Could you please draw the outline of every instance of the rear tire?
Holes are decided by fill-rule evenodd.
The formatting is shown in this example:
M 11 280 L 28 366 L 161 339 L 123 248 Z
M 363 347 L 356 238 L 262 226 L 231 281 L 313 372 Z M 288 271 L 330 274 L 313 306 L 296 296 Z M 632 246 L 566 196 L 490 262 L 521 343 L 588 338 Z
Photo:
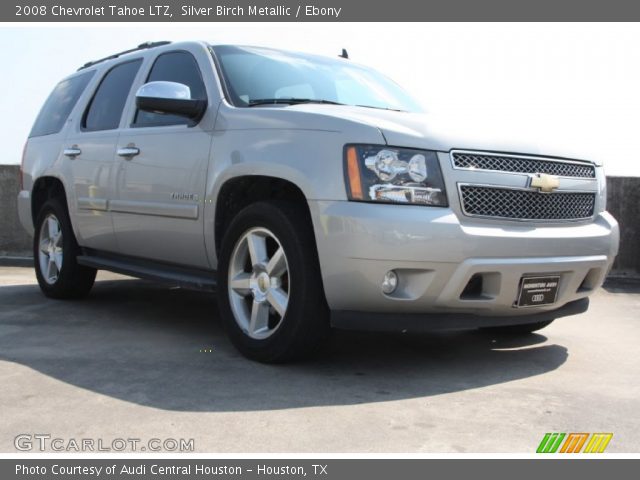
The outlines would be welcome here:
M 484 330 L 488 331 L 500 334 L 511 335 L 524 335 L 529 334 L 544 328 L 553 322 L 553 320 L 547 320 L 549 321 L 544 321 L 526 324 L 515 325 L 496 327 L 489 327 Z
M 85 297 L 93 286 L 96 274 L 95 269 L 77 264 L 77 256 L 80 250 L 74 235 L 66 208 L 58 198 L 52 198 L 45 203 L 37 216 L 33 247 L 35 271 L 40 288 L 47 297 L 59 299 L 71 299 Z
M 308 213 L 303 207 L 284 201 L 265 201 L 249 205 L 237 214 L 226 231 L 222 243 L 218 273 L 218 302 L 222 321 L 233 344 L 245 357 L 265 363 L 279 363 L 307 356 L 315 352 L 329 334 L 328 309 L 324 294 L 314 235 Z

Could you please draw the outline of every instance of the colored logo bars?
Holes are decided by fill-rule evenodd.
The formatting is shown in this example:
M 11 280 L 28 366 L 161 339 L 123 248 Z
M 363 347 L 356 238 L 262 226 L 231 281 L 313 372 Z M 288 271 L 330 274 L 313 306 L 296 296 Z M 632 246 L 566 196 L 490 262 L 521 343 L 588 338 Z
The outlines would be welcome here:
M 546 433 L 538 447 L 535 453 L 603 453 L 611 440 L 613 433 L 568 433 Z

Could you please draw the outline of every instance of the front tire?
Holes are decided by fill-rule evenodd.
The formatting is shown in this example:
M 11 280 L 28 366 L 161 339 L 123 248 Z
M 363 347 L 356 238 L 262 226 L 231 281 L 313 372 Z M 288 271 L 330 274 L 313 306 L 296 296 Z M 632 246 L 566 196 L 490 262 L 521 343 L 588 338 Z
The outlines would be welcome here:
M 66 208 L 57 198 L 52 198 L 45 203 L 37 216 L 33 247 L 36 276 L 41 290 L 47 297 L 59 299 L 81 298 L 87 295 L 93 286 L 97 270 L 77 264 L 77 257 L 79 250 Z
M 305 208 L 286 202 L 270 201 L 251 204 L 238 213 L 227 229 L 221 246 L 218 282 L 218 302 L 222 320 L 232 342 L 241 353 L 251 359 L 267 363 L 277 363 L 293 360 L 313 353 L 327 336 L 329 331 L 328 310 L 324 294 L 312 227 Z

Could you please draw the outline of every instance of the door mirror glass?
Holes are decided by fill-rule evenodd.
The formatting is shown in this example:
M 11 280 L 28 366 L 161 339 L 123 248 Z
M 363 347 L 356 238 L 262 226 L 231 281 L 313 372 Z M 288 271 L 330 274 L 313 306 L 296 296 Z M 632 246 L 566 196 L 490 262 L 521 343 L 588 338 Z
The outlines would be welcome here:
M 188 86 L 177 82 L 161 81 L 156 81 L 143 84 L 136 93 L 136 105 L 139 110 L 158 114 L 177 115 L 189 118 L 195 120 L 199 120 L 202 116 L 206 108 L 206 101 L 202 100 L 196 100 L 191 98 L 191 91 Z

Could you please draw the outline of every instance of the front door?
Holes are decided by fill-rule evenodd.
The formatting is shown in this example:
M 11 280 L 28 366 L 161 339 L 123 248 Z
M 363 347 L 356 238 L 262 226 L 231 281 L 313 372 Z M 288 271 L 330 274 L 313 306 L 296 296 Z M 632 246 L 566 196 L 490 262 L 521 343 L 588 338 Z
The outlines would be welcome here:
M 136 111 L 131 125 L 121 131 L 116 152 L 115 199 L 110 203 L 119 250 L 123 254 L 177 264 L 205 268 L 208 264 L 204 241 L 203 214 L 208 163 L 213 132 L 204 127 L 205 121 L 195 126 L 193 121 L 183 117 Z M 192 98 L 206 100 L 206 91 L 198 65 L 192 54 L 182 50 L 160 54 L 155 60 L 146 81 L 173 81 L 189 86 Z

